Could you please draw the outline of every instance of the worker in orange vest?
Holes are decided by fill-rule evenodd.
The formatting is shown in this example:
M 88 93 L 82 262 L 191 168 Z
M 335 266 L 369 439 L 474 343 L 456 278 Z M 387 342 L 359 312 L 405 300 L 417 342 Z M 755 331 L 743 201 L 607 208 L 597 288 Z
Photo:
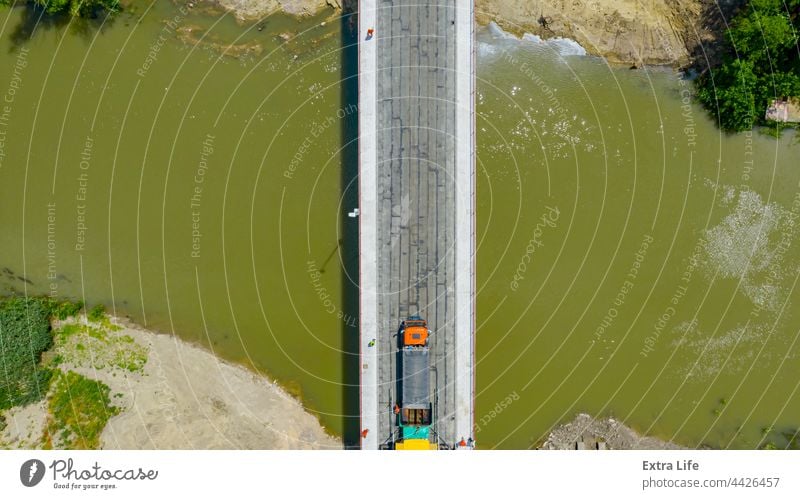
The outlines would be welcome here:
M 363 429 L 361 433 L 362 438 L 366 438 L 368 434 L 369 429 Z

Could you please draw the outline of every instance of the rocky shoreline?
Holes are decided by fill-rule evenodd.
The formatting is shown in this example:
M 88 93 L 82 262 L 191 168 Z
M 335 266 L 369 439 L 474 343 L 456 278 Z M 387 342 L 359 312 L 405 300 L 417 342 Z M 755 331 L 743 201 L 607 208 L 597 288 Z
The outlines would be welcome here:
M 585 413 L 580 413 L 573 420 L 554 429 L 546 440 L 539 448 L 543 450 L 673 450 L 686 448 L 676 444 L 653 437 L 643 436 L 613 418 L 597 419 Z
M 632 65 L 671 65 L 681 67 L 690 65 L 701 47 L 705 57 L 705 46 L 718 35 L 705 17 L 714 8 L 710 0 L 675 0 L 667 3 L 657 0 L 507 0 L 475 0 L 476 21 L 484 27 L 492 21 L 507 31 L 521 37 L 525 33 L 534 34 L 544 39 L 561 37 L 575 40 L 591 54 L 603 57 L 610 63 Z M 333 17 L 353 10 L 358 0 L 201 0 L 219 6 L 232 13 L 240 21 L 254 21 L 279 12 L 303 18 L 319 15 L 328 9 Z M 728 0 L 720 4 L 733 4 L 736 0 Z

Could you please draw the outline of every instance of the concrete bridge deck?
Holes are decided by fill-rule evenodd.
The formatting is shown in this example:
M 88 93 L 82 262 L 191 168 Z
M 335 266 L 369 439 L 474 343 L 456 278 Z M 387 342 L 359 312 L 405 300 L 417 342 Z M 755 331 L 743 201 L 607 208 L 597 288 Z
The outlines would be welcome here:
M 474 207 L 474 21 L 472 1 L 457 0 L 361 0 L 359 8 L 359 234 L 360 244 L 361 428 L 368 430 L 361 443 L 362 449 L 376 449 L 393 439 L 394 421 L 393 406 L 397 399 L 396 380 L 399 376 L 397 331 L 404 318 L 417 313 L 426 319 L 431 330 L 431 396 L 435 403 L 433 427 L 441 444 L 449 446 L 473 436 L 474 362 L 474 256 L 475 234 Z

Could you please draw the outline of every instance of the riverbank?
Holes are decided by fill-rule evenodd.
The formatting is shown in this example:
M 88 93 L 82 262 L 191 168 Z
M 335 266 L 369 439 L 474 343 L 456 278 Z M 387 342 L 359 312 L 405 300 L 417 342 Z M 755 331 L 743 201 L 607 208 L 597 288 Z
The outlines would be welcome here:
M 107 386 L 111 405 L 107 415 L 112 415 L 99 436 L 99 448 L 108 449 L 342 449 L 342 441 L 329 435 L 314 416 L 305 411 L 301 403 L 274 382 L 243 367 L 223 361 L 206 350 L 170 335 L 153 333 L 121 320 L 113 319 L 100 323 L 68 321 L 54 326 L 55 346 L 47 355 L 48 359 L 57 359 L 58 371 L 65 373 L 72 372 Z M 55 394 L 50 393 L 47 399 L 24 407 L 15 407 L 4 414 L 6 426 L 0 433 L 0 447 L 26 449 L 46 447 L 70 448 L 45 430 L 53 427 L 52 401 Z
M 203 2 L 217 5 L 234 14 L 237 19 L 244 21 L 260 20 L 270 15 L 280 12 L 299 17 L 311 17 L 319 14 L 325 9 L 342 11 L 344 2 L 345 6 L 349 0 L 199 0 Z
M 561 37 L 575 40 L 591 54 L 603 57 L 612 63 L 637 65 L 650 64 L 687 66 L 701 44 L 706 45 L 716 38 L 715 30 L 706 18 L 715 6 L 707 0 L 678 0 L 666 3 L 655 0 L 601 0 L 565 2 L 561 0 L 476 0 L 475 5 L 477 23 L 486 26 L 492 21 L 507 31 L 521 37 L 525 33 L 534 34 L 544 39 Z M 291 15 L 306 17 L 320 14 L 328 8 L 333 16 L 352 5 L 348 0 L 209 0 L 231 12 L 241 21 L 256 20 L 280 11 Z
M 554 429 L 540 449 L 547 450 L 575 450 L 579 449 L 594 450 L 600 449 L 627 450 L 652 450 L 685 449 L 679 445 L 653 437 L 643 436 L 613 418 L 597 419 L 585 413 L 577 414 L 575 419 Z
M 563 37 L 575 40 L 591 54 L 603 57 L 611 63 L 636 65 L 647 64 L 685 66 L 691 62 L 691 56 L 698 39 L 708 39 L 701 26 L 704 0 L 678 0 L 671 2 L 663 2 L 656 0 L 598 0 L 565 2 L 561 0 L 476 0 L 477 21 L 482 25 L 493 21 L 505 30 L 518 36 L 529 33 L 545 38 Z

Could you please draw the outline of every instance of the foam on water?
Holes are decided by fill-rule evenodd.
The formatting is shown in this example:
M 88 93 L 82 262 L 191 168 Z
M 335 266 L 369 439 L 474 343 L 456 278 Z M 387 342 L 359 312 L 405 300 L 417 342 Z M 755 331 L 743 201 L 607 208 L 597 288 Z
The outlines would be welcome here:
M 708 277 L 740 280 L 740 290 L 758 307 L 772 311 L 778 310 L 782 301 L 783 291 L 781 284 L 785 277 L 791 273 L 787 271 L 789 264 L 784 258 L 785 249 L 797 236 L 790 212 L 774 202 L 765 204 L 758 193 L 748 190 L 736 192 L 730 187 L 722 187 L 721 206 L 731 206 L 731 211 L 719 224 L 705 231 L 705 261 Z
M 691 382 L 711 382 L 718 376 L 744 374 L 753 363 L 763 344 L 769 337 L 769 332 L 766 326 L 760 325 L 739 326 L 724 332 L 716 332 L 700 329 L 695 322 L 684 322 L 673 329 L 674 340 L 673 345 L 681 350 L 683 354 L 693 360 L 685 364 L 677 374 Z M 766 354 L 762 352 L 760 358 L 763 359 Z
M 533 34 L 525 33 L 520 39 L 512 34 L 505 31 L 495 23 L 491 22 L 487 28 L 488 32 L 494 41 L 510 41 L 516 43 L 524 44 L 528 46 L 537 46 L 548 49 L 561 57 L 576 56 L 583 56 L 587 54 L 586 50 L 582 46 L 572 39 L 560 37 L 545 39 Z M 497 49 L 496 45 L 488 42 L 480 42 L 478 45 L 479 55 L 491 55 L 496 53 Z M 488 44 L 488 48 L 483 46 Z

